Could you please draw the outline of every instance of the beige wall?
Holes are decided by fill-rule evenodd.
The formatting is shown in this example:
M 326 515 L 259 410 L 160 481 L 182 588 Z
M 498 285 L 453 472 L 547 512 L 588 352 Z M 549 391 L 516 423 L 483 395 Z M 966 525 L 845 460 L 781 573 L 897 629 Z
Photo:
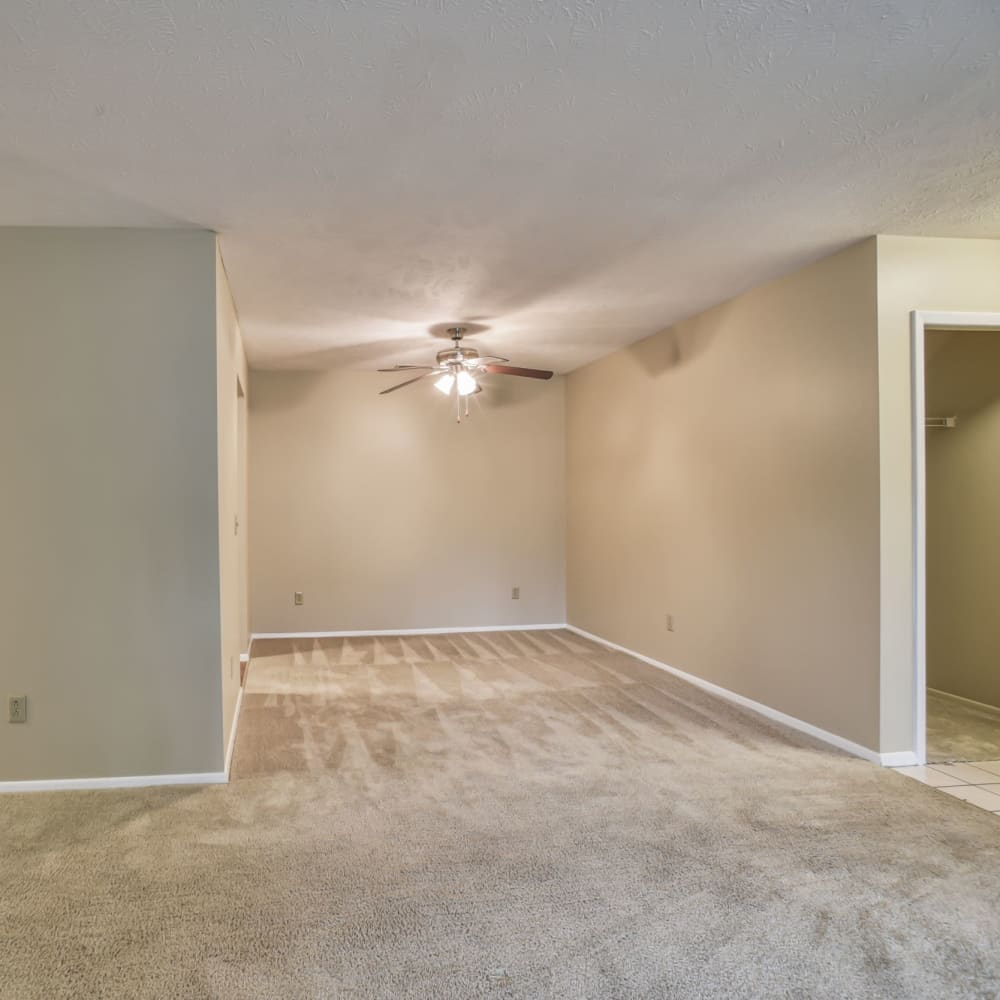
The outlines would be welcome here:
M 1000 707 L 1000 620 L 995 609 L 1000 587 L 1000 340 L 1000 333 L 969 332 L 928 335 L 927 388 L 928 412 L 938 416 L 958 416 L 955 429 L 927 429 L 927 680 L 929 687 Z M 932 349 L 934 339 L 942 340 L 937 351 Z M 984 406 L 983 389 L 990 392 Z
M 248 649 L 247 541 L 246 432 L 245 414 L 239 413 L 247 399 L 238 397 L 238 387 L 245 392 L 248 384 L 248 371 L 236 312 L 222 258 L 216 251 L 216 373 L 217 377 L 219 525 L 221 639 L 223 718 L 222 740 L 228 747 L 239 689 L 240 669 L 239 656 Z
M 0 635 L 0 694 L 28 694 L 28 723 L 16 726 L 0 720 L 0 781 L 218 771 L 222 767 L 219 602 L 219 554 L 216 459 L 215 236 L 205 232 L 37 228 L 0 230 L 0 545 Z
M 882 664 L 881 717 L 882 751 L 910 751 L 914 745 L 913 489 L 910 311 L 1000 311 L 1000 241 L 920 238 L 879 236 L 877 240 L 878 258 L 879 439 L 881 498 L 881 658 Z
M 570 623 L 875 750 L 879 737 L 879 495 L 878 491 L 875 242 L 870 240 L 755 290 L 569 375 L 567 394 L 568 532 L 567 586 Z M 665 615 L 674 615 L 675 631 L 666 630 Z
M 428 384 L 416 385 L 384 397 L 377 392 L 393 383 L 395 376 L 343 370 L 326 372 L 252 372 L 250 392 L 250 491 L 251 623 L 254 633 L 554 623 L 564 622 L 564 382 L 491 378 L 470 419 L 456 425 L 451 404 Z M 293 606 L 293 591 L 305 593 L 304 606 Z M 511 601 L 511 587 L 521 586 L 521 600 Z

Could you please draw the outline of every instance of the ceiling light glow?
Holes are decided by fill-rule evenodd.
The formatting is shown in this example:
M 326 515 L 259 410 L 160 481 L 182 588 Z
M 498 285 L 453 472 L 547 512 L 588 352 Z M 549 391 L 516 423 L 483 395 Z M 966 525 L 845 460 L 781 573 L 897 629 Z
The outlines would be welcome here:
M 465 396 L 476 391 L 477 384 L 476 380 L 466 371 L 462 370 L 458 372 L 456 379 L 458 395 Z

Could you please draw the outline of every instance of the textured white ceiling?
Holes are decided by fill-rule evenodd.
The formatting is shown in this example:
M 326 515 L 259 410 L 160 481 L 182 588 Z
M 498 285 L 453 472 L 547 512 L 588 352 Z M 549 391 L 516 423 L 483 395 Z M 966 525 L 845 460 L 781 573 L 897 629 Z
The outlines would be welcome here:
M 1000 17 L 995 3 L 966 0 L 703 0 L 696 2 L 549 0 L 4 0 L 0 7 L 0 224 L 194 225 L 218 229 L 252 362 L 259 366 L 319 366 L 420 360 L 439 346 L 429 328 L 462 318 L 482 324 L 481 346 L 525 364 L 568 370 L 805 261 L 872 232 L 1000 237 Z

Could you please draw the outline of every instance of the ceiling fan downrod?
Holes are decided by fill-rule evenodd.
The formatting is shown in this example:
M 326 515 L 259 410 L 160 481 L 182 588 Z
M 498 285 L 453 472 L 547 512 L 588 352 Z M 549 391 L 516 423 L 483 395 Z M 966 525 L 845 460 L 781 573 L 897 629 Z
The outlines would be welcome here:
M 466 328 L 458 326 L 448 328 L 447 332 L 451 335 L 456 351 L 459 355 L 459 361 L 463 361 L 465 352 L 462 351 L 461 344 Z M 456 422 L 461 424 L 462 414 L 462 403 L 464 399 L 464 414 L 467 419 L 469 415 L 469 394 L 463 395 L 456 393 Z

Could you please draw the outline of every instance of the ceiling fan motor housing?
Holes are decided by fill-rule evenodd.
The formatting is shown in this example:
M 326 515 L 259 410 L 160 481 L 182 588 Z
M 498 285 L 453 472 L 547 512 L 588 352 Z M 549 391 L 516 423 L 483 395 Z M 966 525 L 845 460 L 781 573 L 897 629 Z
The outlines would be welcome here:
M 475 349 L 469 348 L 455 347 L 455 348 L 443 350 L 437 353 L 436 357 L 438 365 L 442 365 L 461 364 L 468 361 L 476 361 L 479 357 L 479 353 Z

